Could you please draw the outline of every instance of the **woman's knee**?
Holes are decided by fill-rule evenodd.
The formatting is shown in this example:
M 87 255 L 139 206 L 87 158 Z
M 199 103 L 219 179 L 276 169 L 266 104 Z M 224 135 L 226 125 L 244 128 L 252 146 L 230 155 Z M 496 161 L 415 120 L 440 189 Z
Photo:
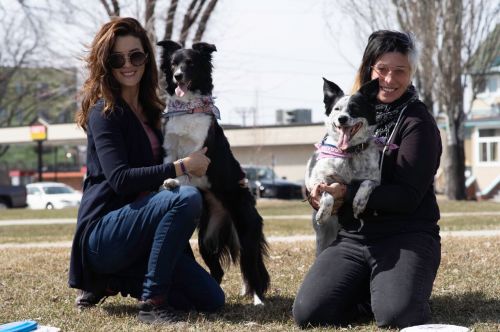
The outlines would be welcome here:
M 390 304 L 386 302 L 383 306 L 373 308 L 373 312 L 376 320 L 377 326 L 381 327 L 402 328 L 415 325 L 426 324 L 430 319 L 430 308 L 428 303 L 425 303 L 418 305 L 414 302 L 408 301 L 406 303 Z
M 211 299 L 210 303 L 207 303 L 204 308 L 199 308 L 200 311 L 211 312 L 215 312 L 220 310 L 224 307 L 225 303 L 225 295 L 221 287 L 217 287 L 212 290 L 210 298 Z
M 154 199 L 156 204 L 158 204 L 163 207 L 164 211 L 163 213 L 167 213 L 174 209 L 180 212 L 189 219 L 198 219 L 201 214 L 203 203 L 202 196 L 196 187 L 190 186 L 181 186 L 173 191 L 164 190 L 157 193 Z
M 179 201 L 178 205 L 184 209 L 186 213 L 192 214 L 193 218 L 197 219 L 200 217 L 203 205 L 202 195 L 196 187 L 190 186 L 181 186 L 178 193 Z
M 325 325 L 342 325 L 342 321 L 341 316 L 335 313 L 335 309 L 330 306 L 321 306 L 313 299 L 309 301 L 300 300 L 296 299 L 293 305 L 292 312 L 293 318 L 295 322 L 298 326 L 302 328 L 318 326 Z

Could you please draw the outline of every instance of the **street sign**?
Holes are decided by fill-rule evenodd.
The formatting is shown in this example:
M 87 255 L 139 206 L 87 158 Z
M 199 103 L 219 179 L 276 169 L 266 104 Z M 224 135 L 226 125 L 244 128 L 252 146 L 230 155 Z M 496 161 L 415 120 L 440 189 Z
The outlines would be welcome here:
M 34 141 L 42 141 L 47 139 L 47 128 L 45 125 L 41 124 L 34 124 L 30 126 L 31 139 Z

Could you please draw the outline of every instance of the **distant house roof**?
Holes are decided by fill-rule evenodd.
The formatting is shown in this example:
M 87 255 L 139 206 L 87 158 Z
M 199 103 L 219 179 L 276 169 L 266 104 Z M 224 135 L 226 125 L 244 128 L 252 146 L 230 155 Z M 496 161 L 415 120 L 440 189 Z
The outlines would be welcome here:
M 468 120 L 464 122 L 465 127 L 476 127 L 489 126 L 500 127 L 500 116 L 493 116 L 495 117 L 491 117 L 476 119 Z

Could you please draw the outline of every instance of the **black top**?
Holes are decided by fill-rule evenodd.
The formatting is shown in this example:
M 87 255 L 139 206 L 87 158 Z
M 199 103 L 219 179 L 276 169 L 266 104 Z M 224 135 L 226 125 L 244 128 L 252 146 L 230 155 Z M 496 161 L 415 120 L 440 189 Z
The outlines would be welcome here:
M 380 185 L 374 189 L 369 199 L 366 210 L 360 217 L 363 221 L 363 225 L 360 229 L 361 222 L 353 218 L 352 201 L 360 183 L 349 185 L 346 200 L 338 214 L 342 228 L 340 232 L 342 236 L 361 239 L 378 237 L 399 232 L 418 231 L 428 231 L 438 235 L 439 229 L 437 223 L 440 217 L 439 209 L 434 191 L 434 177 L 439 166 L 442 149 L 440 133 L 435 120 L 421 101 L 415 101 L 408 105 L 404 112 L 391 142 L 397 144 L 399 148 L 385 152 Z
M 109 212 L 120 208 L 134 201 L 140 193 L 147 191 L 156 191 L 166 178 L 175 178 L 175 169 L 172 163 L 155 165 L 150 142 L 146 133 L 138 118 L 124 101 L 119 101 L 112 112 L 107 115 L 103 115 L 104 101 L 100 100 L 91 108 L 87 128 L 87 172 L 83 188 L 83 195 L 80 207 L 78 212 L 77 225 L 72 248 L 69 275 L 69 285 L 75 288 L 91 290 L 97 287 L 96 276 L 92 276 L 88 268 L 84 268 L 85 262 L 83 252 L 88 228 Z M 151 126 L 158 138 L 159 142 L 163 142 L 163 136 L 161 131 Z

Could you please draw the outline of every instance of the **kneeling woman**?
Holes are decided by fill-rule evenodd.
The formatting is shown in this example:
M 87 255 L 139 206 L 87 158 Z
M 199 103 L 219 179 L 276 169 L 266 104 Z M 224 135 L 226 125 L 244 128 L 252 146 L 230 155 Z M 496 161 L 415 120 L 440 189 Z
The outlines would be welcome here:
M 329 186 L 323 184 L 313 188 L 311 205 L 317 206 L 321 192 L 326 191 L 345 202 L 338 212 L 341 229 L 336 240 L 318 256 L 298 291 L 293 308 L 294 319 L 300 326 L 317 325 L 346 325 L 364 314 L 373 315 L 378 326 L 398 328 L 426 323 L 430 318 L 429 300 L 440 261 L 439 210 L 434 192 L 433 180 L 439 165 L 442 147 L 439 132 L 434 119 L 419 99 L 411 81 L 417 62 L 415 45 L 410 35 L 393 31 L 377 31 L 370 35 L 357 76 L 355 90 L 368 81 L 378 78 L 380 89 L 377 96 L 378 102 L 375 108 L 377 123 L 376 136 L 384 139 L 387 146 L 382 155 L 381 185 L 372 192 L 365 211 L 361 216 L 362 222 L 353 217 L 352 200 L 359 184 L 344 185 L 336 183 Z
M 194 187 L 182 187 L 175 191 L 156 191 L 166 178 L 173 178 L 186 171 L 198 176 L 204 175 L 210 162 L 203 149 L 170 164 L 163 164 L 162 142 L 163 138 L 160 129 L 160 115 L 165 106 L 157 95 L 158 79 L 153 49 L 145 31 L 134 18 L 116 18 L 103 25 L 95 37 L 86 60 L 89 74 L 83 88 L 82 108 L 77 117 L 77 122 L 86 132 L 88 141 L 87 152 L 87 174 L 72 249 L 69 276 L 69 285 L 80 290 L 76 303 L 80 309 L 97 304 L 106 296 L 120 293 L 141 299 L 138 320 L 147 323 L 169 323 L 179 319 L 173 309 L 188 310 L 214 311 L 222 307 L 225 300 L 223 291 L 214 279 L 195 261 L 189 242 L 201 213 L 202 201 L 200 193 Z

